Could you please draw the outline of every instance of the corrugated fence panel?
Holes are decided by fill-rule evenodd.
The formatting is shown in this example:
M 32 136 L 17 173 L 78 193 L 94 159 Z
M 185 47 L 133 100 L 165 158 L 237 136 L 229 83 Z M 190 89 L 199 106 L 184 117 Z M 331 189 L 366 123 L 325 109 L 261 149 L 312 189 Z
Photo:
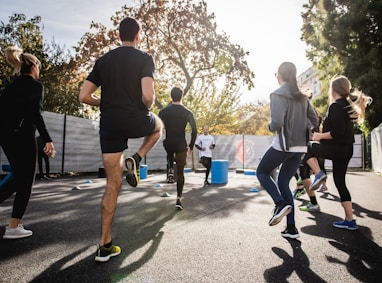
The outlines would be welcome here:
M 245 168 L 256 168 L 258 165 L 263 155 L 270 145 L 272 141 L 273 137 L 271 136 L 252 136 L 248 135 L 250 136 L 244 136 L 245 162 Z
M 98 123 L 91 120 L 71 116 L 67 116 L 66 130 L 65 147 L 64 172 L 97 172 L 99 167 L 102 167 L 102 158 L 99 141 L 99 132 Z
M 355 135 L 355 141 L 353 149 L 353 156 L 350 161 L 348 167 L 351 168 L 362 168 L 363 166 L 363 162 L 362 139 L 362 135 Z M 332 161 L 330 160 L 325 160 L 325 168 L 332 168 Z
M 371 153 L 372 165 L 373 169 L 377 172 L 382 172 L 382 122 L 380 125 L 371 132 Z
M 48 112 L 44 112 L 43 115 L 49 131 L 54 142 L 57 153 L 55 158 L 50 159 L 51 173 L 61 173 L 62 169 L 64 173 L 71 172 L 97 172 L 102 165 L 102 157 L 99 142 L 99 130 L 98 122 L 66 115 L 66 124 L 65 153 L 63 148 L 64 142 L 64 127 L 65 115 Z M 230 169 L 243 168 L 256 168 L 261 160 L 262 156 L 272 142 L 272 136 L 230 135 L 223 135 L 219 136 L 214 136 L 216 144 L 216 148 L 213 152 L 213 159 L 221 159 L 228 160 Z M 166 153 L 163 146 L 164 135 L 162 138 L 143 160 L 142 164 L 147 164 L 149 170 L 166 170 Z M 355 135 L 354 154 L 350 162 L 349 167 L 356 168 L 362 168 L 363 164 L 362 135 Z M 195 168 L 204 168 L 199 162 L 198 150 L 194 148 L 193 154 L 187 156 L 187 163 L 186 167 Z M 143 138 L 130 139 L 128 143 L 129 148 L 125 152 L 125 157 L 129 156 L 135 153 L 143 142 Z M 1 164 L 8 164 L 7 160 L 1 149 L 0 151 L 0 160 Z M 331 161 L 327 160 L 326 165 L 328 168 L 332 167 Z M 373 147 L 381 147 L 372 143 L 372 153 L 376 152 Z M 187 144 L 190 140 L 190 134 L 186 134 Z

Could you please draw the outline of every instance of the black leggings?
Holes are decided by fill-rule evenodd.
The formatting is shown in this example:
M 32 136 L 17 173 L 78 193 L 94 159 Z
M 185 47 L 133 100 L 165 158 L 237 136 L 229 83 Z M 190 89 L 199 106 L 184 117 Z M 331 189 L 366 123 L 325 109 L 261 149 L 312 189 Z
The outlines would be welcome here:
M 176 163 L 176 171 L 177 193 L 177 197 L 181 199 L 185 181 L 184 174 L 184 168 L 186 164 L 187 152 L 187 148 L 185 142 L 179 141 L 181 142 L 170 142 L 166 140 L 165 140 L 163 144 L 167 153 L 167 172 L 169 168 L 173 168 L 174 160 Z
M 13 177 L 10 181 L 0 188 L 0 204 L 2 203 L 16 192 L 13 204 L 12 218 L 21 219 L 25 212 L 30 198 L 35 175 L 36 160 L 37 146 L 36 148 L 35 130 L 28 130 L 27 132 L 21 131 L 22 132 L 7 134 L 1 138 L 1 145 L 12 169 Z
M 211 157 L 207 157 L 203 156 L 201 157 L 201 161 L 202 165 L 206 168 L 205 179 L 205 181 L 208 181 L 208 177 L 211 169 L 212 162 L 212 158 Z
M 333 168 L 333 176 L 334 182 L 336 186 L 340 196 L 341 202 L 351 201 L 351 197 L 348 189 L 346 185 L 345 179 L 346 173 L 348 166 L 350 160 L 353 155 L 353 144 L 344 144 L 340 145 L 336 144 L 321 144 L 315 143 L 308 149 L 307 158 L 308 159 L 311 157 L 320 157 L 326 159 L 332 160 Z

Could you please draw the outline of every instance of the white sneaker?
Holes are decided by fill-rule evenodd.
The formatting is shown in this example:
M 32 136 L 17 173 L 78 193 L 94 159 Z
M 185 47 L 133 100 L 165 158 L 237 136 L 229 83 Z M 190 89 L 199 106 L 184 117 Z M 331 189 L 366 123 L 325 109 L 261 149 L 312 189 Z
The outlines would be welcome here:
M 4 236 L 3 234 L 3 239 L 16 239 L 28 237 L 32 235 L 34 233 L 30 230 L 24 229 L 23 225 L 19 224 L 18 227 L 14 228 L 10 228 L 9 226 L 6 226 Z
M 309 202 L 306 206 L 303 206 L 299 208 L 301 211 L 314 212 L 318 212 L 320 211 L 320 207 L 319 204 L 313 205 L 313 204 Z

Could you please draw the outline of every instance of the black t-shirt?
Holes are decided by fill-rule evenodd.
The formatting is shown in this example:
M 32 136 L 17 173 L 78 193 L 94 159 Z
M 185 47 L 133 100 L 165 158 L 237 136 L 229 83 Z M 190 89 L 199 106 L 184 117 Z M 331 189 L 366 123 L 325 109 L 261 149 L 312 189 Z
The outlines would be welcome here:
M 193 113 L 189 109 L 182 105 L 174 104 L 170 104 L 164 108 L 159 112 L 159 116 L 162 120 L 164 124 L 166 132 L 166 140 L 173 142 L 180 142 L 180 143 L 185 141 L 185 129 L 188 123 L 190 124 L 192 131 L 191 136 L 191 140 L 189 144 L 189 148 L 193 149 L 197 133 L 196 124 Z
M 110 51 L 96 61 L 92 71 L 89 75 L 87 79 L 95 84 L 96 86 L 101 87 L 101 100 L 100 107 L 101 113 L 100 128 L 109 131 L 123 131 L 127 128 L 134 126 L 131 121 L 139 121 L 140 117 L 147 116 L 149 111 L 142 101 L 142 94 L 141 79 L 145 77 L 150 77 L 154 78 L 154 72 L 155 68 L 153 59 L 151 55 L 133 47 L 122 46 Z

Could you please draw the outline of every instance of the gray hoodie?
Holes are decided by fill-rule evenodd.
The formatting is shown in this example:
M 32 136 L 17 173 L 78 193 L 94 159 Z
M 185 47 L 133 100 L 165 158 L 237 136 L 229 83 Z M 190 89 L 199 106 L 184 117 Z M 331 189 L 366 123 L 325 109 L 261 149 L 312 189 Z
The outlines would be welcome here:
M 271 121 L 268 126 L 271 132 L 276 132 L 276 135 L 272 145 L 275 149 L 283 151 L 302 152 L 306 152 L 307 146 L 309 139 L 310 127 L 318 126 L 318 118 L 308 98 L 301 98 L 297 99 L 293 97 L 288 84 L 283 84 L 281 87 L 271 93 L 270 98 Z

